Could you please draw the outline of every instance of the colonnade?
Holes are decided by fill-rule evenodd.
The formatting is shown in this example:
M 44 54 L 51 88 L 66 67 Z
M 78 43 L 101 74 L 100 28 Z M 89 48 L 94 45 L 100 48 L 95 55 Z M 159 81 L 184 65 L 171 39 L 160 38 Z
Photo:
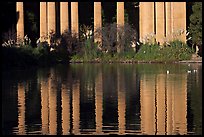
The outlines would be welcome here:
M 168 37 L 179 30 L 186 30 L 186 2 L 139 2 L 139 32 L 140 40 L 145 38 L 149 34 L 153 33 L 156 34 L 156 41 L 162 43 L 164 42 L 164 37 Z M 50 33 L 50 31 L 56 32 L 56 13 L 55 2 L 40 2 L 40 36 L 41 38 Z M 60 33 L 62 33 L 69 28 L 68 2 L 60 2 Z M 24 15 L 23 2 L 16 2 L 16 9 L 18 13 L 17 30 L 17 37 L 21 39 L 24 37 Z M 78 2 L 71 2 L 71 31 L 78 34 L 79 32 L 79 21 Z M 102 10 L 101 2 L 94 2 L 94 32 L 98 28 L 102 27 L 102 17 L 101 8 Z M 124 25 L 125 21 L 124 20 L 124 2 L 117 2 L 117 25 Z M 179 39 L 185 42 L 187 37 L 183 34 L 183 35 L 179 36 Z M 102 40 L 99 38 L 95 38 L 95 42 Z

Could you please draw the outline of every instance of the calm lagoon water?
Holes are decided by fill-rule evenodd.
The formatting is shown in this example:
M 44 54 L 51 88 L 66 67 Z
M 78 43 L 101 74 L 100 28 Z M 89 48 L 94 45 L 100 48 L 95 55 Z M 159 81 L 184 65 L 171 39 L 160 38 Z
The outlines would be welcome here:
M 93 135 L 97 134 L 113 134 L 160 135 L 191 134 L 202 135 L 202 64 L 193 63 L 195 64 L 81 64 L 59 65 L 53 67 L 43 68 L 35 68 L 27 70 L 8 70 L 2 72 L 2 131 L 3 135 L 7 135 L 16 134 L 20 135 L 25 134 L 49 134 L 53 135 L 70 134 L 78 135 L 79 134 L 89 134 Z

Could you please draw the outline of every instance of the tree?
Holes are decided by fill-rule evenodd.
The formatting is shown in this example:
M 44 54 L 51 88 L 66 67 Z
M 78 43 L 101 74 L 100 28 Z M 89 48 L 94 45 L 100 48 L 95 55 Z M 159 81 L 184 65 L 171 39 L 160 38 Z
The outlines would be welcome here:
M 194 2 L 192 8 L 192 14 L 190 16 L 190 22 L 189 31 L 190 35 L 192 38 L 192 44 L 195 46 L 201 46 L 202 44 L 202 2 Z

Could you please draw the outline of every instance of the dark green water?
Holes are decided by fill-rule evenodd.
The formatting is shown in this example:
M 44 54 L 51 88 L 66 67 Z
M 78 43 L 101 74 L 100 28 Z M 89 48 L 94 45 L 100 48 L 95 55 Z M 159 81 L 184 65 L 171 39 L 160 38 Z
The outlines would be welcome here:
M 53 135 L 70 134 L 133 134 L 137 135 L 144 134 L 154 135 L 165 134 L 169 135 L 182 134 L 202 135 L 202 64 L 130 64 L 82 64 L 60 65 L 48 68 L 35 68 L 27 70 L 8 70 L 2 72 L 2 135 L 21 134 L 49 134 Z

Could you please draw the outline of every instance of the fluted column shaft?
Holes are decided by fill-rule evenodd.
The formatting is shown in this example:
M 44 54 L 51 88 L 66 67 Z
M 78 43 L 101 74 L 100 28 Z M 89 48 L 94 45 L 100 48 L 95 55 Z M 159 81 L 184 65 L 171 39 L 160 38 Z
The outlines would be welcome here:
M 68 23 L 69 25 L 68 16 L 68 2 L 60 2 L 60 29 L 61 27 L 60 32 L 61 34 L 67 30 L 68 30 L 68 26 L 69 28 Z
M 180 30 L 186 30 L 186 3 L 184 2 L 172 2 L 172 7 L 173 5 L 172 9 L 173 23 L 172 25 L 174 26 L 172 26 L 173 30 L 174 33 L 178 32 Z M 184 42 L 186 42 L 186 38 L 185 34 L 182 35 L 177 38 L 181 40 Z
M 56 15 L 55 6 L 55 2 L 49 2 L 47 3 L 48 9 L 47 8 L 48 14 L 48 33 L 53 32 L 55 33 L 56 31 Z
M 24 13 L 23 2 L 16 2 L 16 11 L 18 15 L 17 18 L 18 16 L 17 21 L 17 40 L 18 44 L 22 39 L 23 41 L 24 35 Z
M 102 28 L 102 21 L 101 6 L 101 2 L 94 2 L 94 31 L 95 33 L 98 28 Z M 102 41 L 102 37 L 101 39 L 102 35 L 97 33 L 101 33 L 99 32 L 96 33 L 99 35 L 96 36 L 95 34 L 94 42 L 98 42 L 101 43 Z
M 71 2 L 71 29 L 72 33 L 77 33 L 78 34 L 79 33 L 78 18 L 78 2 Z
M 155 6 L 156 5 L 155 9 L 156 7 L 156 41 L 160 43 L 161 44 L 163 44 L 164 40 L 165 32 L 165 15 L 164 6 L 164 2 L 156 2 Z
M 124 2 L 117 2 L 117 25 L 122 26 L 123 26 L 125 21 L 124 18 Z
M 171 2 L 165 2 L 166 10 L 165 8 L 166 12 L 165 10 L 166 14 L 166 36 L 169 40 L 171 38 L 172 30 L 172 19 L 171 15 L 172 17 L 171 8 L 172 7 L 171 4 L 172 6 Z
M 147 34 L 154 33 L 154 2 L 140 2 L 140 6 L 139 19 L 140 23 L 139 21 L 140 29 L 139 27 L 140 31 L 140 39 L 143 39 Z
M 45 36 L 47 36 L 47 6 L 46 2 L 40 2 L 40 37 L 41 41 L 44 41 Z

